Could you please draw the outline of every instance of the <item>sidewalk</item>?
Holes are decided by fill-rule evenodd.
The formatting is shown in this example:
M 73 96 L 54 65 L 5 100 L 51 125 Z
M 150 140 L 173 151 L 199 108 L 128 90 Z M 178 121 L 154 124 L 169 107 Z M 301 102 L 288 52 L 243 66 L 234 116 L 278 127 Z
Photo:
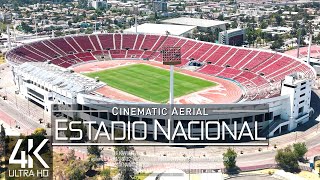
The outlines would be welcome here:
M 0 125 L 4 125 L 2 126 L 4 127 L 6 136 L 20 136 L 20 133 L 21 132 L 17 131 L 17 129 L 10 127 L 8 124 L 1 120 L 1 117 L 0 120 Z

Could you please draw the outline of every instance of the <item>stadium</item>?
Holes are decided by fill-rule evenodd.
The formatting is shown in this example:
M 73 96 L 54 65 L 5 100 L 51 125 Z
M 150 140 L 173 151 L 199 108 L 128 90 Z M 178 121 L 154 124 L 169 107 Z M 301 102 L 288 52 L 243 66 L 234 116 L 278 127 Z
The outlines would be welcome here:
M 223 116 L 215 115 L 210 116 L 204 121 L 224 121 L 231 126 L 235 122 L 264 122 L 263 126 L 259 127 L 262 133 L 268 127 L 268 135 L 272 136 L 293 130 L 300 124 L 307 122 L 313 111 L 310 105 L 311 90 L 316 74 L 315 70 L 308 64 L 291 56 L 275 52 L 215 44 L 186 38 L 167 35 L 110 33 L 106 34 L 84 35 L 60 37 L 35 42 L 14 48 L 6 53 L 6 60 L 11 64 L 17 91 L 28 99 L 48 111 L 52 111 L 51 104 L 77 104 L 69 108 L 80 110 L 97 110 L 96 104 L 103 103 L 126 104 L 167 103 L 169 98 L 169 67 L 162 64 L 161 50 L 165 47 L 180 47 L 182 64 L 175 66 L 175 96 L 174 103 L 179 104 L 222 104 L 221 107 L 232 108 L 241 104 L 243 109 L 261 104 L 269 104 L 268 112 L 252 115 L 244 113 L 230 113 Z M 146 121 L 148 125 L 152 125 L 152 119 L 147 117 L 114 116 L 109 113 L 101 113 L 89 112 L 76 115 L 84 120 L 88 119 L 116 121 L 120 120 L 129 121 Z M 72 115 L 65 113 L 63 117 L 72 119 Z M 195 126 L 193 132 L 196 137 L 199 130 Z

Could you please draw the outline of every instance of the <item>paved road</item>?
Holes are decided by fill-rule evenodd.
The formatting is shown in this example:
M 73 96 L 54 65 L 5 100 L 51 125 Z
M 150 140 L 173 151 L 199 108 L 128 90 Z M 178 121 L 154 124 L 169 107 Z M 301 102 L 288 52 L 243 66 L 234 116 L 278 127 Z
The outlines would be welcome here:
M 244 176 L 240 177 L 242 176 L 230 178 L 230 180 L 249 180 L 247 179 L 254 180 L 279 180 L 270 176 L 261 176 L 255 175 L 257 176 L 251 175 L 249 176 Z

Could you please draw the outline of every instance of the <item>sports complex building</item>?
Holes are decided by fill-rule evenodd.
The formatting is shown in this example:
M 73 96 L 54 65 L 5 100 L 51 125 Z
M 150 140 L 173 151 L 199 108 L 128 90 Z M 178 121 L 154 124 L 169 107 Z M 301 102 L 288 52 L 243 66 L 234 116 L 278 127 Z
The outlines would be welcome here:
M 97 34 L 91 35 L 68 36 L 39 41 L 14 48 L 6 53 L 6 59 L 13 67 L 14 80 L 17 86 L 17 91 L 31 101 L 42 107 L 48 111 L 52 111 L 51 104 L 74 104 L 71 108 L 79 110 L 97 110 L 97 104 L 125 104 L 168 103 L 169 83 L 160 77 L 167 77 L 167 66 L 162 65 L 161 50 L 165 47 L 180 47 L 182 64 L 174 66 L 179 77 L 175 77 L 175 85 L 179 85 L 174 102 L 178 104 L 228 104 L 222 105 L 231 109 L 240 104 L 246 106 L 265 104 L 269 105 L 268 112 L 251 115 L 244 113 L 233 113 L 222 116 L 214 115 L 202 120 L 207 121 L 224 121 L 231 126 L 235 122 L 264 122 L 265 126 L 258 127 L 262 132 L 268 126 L 270 136 L 293 130 L 299 125 L 306 122 L 313 111 L 310 105 L 311 91 L 316 74 L 313 68 L 305 62 L 288 55 L 270 51 L 214 44 L 181 37 L 166 35 L 138 34 Z M 78 117 L 84 120 L 133 121 L 146 121 L 148 125 L 152 125 L 153 121 L 150 117 L 139 117 L 115 116 L 110 113 L 102 113 L 78 113 Z M 197 135 L 199 127 L 194 127 L 193 133 Z M 64 114 L 66 118 L 72 119 L 72 115 Z M 160 97 L 154 94 L 165 95 Z M 161 125 L 166 126 L 166 122 Z M 213 128 L 212 133 L 216 133 Z M 135 87 L 131 89 L 127 87 Z

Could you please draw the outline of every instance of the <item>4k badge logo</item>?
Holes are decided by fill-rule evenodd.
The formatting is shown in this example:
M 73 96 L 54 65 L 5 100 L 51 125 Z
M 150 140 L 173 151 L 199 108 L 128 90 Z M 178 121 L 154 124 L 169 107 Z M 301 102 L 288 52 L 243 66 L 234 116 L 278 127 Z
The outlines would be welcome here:
M 19 159 L 15 159 L 15 158 L 22 143 L 23 139 L 19 139 L 16 144 L 11 155 L 9 159 L 9 164 L 20 164 L 21 166 L 21 168 L 26 168 L 26 165 L 28 165 L 28 168 L 33 168 L 33 160 L 29 153 L 32 149 L 34 144 L 33 143 L 33 139 L 28 139 L 28 154 L 27 156 L 25 151 L 21 151 L 21 158 Z M 48 139 L 44 139 L 39 145 L 33 152 L 32 154 L 35 156 L 45 169 L 46 168 L 50 168 L 48 165 L 39 154 L 39 152 L 44 146 L 48 141 Z M 28 158 L 25 157 L 28 156 Z

